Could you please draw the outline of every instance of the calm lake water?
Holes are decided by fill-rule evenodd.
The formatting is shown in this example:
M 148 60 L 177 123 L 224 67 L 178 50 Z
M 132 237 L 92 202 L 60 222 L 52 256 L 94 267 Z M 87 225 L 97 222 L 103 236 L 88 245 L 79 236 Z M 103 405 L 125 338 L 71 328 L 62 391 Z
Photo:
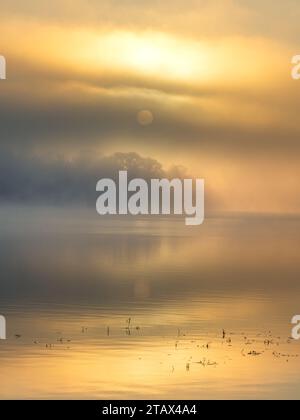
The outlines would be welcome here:
M 0 342 L 0 398 L 187 398 L 300 398 L 300 342 L 290 340 L 292 316 L 300 313 L 300 220 L 279 218 L 208 218 L 202 227 L 186 228 L 182 220 L 151 220 L 117 219 L 83 218 L 80 212 L 66 218 L 54 211 L 24 213 L 5 209 L 0 213 L 0 313 L 6 316 L 8 340 Z

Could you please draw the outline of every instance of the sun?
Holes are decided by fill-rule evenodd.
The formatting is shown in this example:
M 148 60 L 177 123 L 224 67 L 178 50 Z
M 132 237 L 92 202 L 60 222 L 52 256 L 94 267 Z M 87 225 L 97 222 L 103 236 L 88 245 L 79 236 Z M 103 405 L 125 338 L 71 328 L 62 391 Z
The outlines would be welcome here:
M 102 34 L 95 43 L 91 38 L 90 46 L 85 52 L 87 61 L 93 61 L 96 68 L 107 69 L 144 76 L 150 76 L 154 78 L 164 80 L 169 79 L 194 80 L 202 74 L 205 68 L 205 50 L 194 43 L 161 33 L 154 32 L 139 33 L 124 31 L 118 31 Z M 100 51 L 99 55 L 94 54 L 96 50 Z M 91 53 L 86 54 L 87 50 Z
M 125 67 L 129 67 L 132 70 L 146 74 L 148 73 L 163 79 L 168 78 L 187 78 L 197 75 L 199 68 L 199 54 L 187 45 L 183 45 L 178 41 L 170 37 L 161 34 L 141 35 L 130 34 L 130 35 L 118 39 L 122 46 L 120 50 L 120 60 Z

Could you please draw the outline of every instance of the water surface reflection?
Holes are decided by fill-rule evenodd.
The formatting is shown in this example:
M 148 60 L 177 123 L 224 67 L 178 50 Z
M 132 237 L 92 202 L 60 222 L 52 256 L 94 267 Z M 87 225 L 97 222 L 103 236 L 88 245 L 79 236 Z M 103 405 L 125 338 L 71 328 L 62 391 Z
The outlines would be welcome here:
M 1 296 L 1 311 L 8 320 L 8 340 L 0 343 L 0 377 L 3 384 L 1 398 L 108 398 L 265 398 L 300 398 L 299 366 L 300 343 L 289 340 L 292 316 L 300 311 L 299 285 L 300 263 L 300 221 L 296 219 L 208 219 L 203 226 L 190 230 L 185 228 L 180 220 L 131 220 L 107 221 L 102 226 L 97 222 L 91 222 L 87 229 L 73 229 L 74 222 L 68 231 L 60 230 L 55 223 L 50 229 L 17 229 L 13 234 L 6 227 L 0 240 Z

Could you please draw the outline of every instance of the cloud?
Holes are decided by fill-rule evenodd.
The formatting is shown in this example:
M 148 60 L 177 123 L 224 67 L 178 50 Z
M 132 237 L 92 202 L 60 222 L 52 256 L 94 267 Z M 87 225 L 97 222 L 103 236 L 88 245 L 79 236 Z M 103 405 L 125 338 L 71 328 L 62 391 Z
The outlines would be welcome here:
M 188 100 L 175 95 L 158 95 L 154 92 L 124 88 L 100 89 L 93 92 L 87 91 L 79 86 L 72 86 L 60 89 L 55 86 L 48 88 L 53 91 L 45 96 L 29 89 L 23 92 L 16 98 L 10 96 L 0 104 L 0 135 L 2 147 L 18 148 L 20 151 L 35 147 L 55 150 L 59 149 L 68 150 L 71 154 L 74 150 L 86 148 L 96 151 L 106 151 L 109 147 L 118 150 L 120 143 L 127 146 L 123 149 L 141 151 L 150 146 L 152 154 L 156 150 L 171 151 L 176 153 L 192 151 L 197 154 L 206 151 L 215 154 L 223 153 L 237 155 L 248 153 L 270 155 L 294 154 L 299 151 L 299 128 L 296 123 L 296 115 L 299 110 L 299 105 L 293 106 L 293 101 L 276 105 L 277 99 L 272 97 L 266 101 L 273 101 L 273 106 L 268 105 L 262 97 L 240 96 L 228 93 L 206 94 L 199 98 Z M 150 109 L 154 116 L 154 122 L 146 128 L 137 123 L 137 113 L 143 109 Z
M 300 84 L 290 80 L 290 57 L 298 52 L 295 40 L 299 31 L 298 18 L 300 11 L 298 0 L 286 0 L 284 9 L 279 1 L 236 0 L 144 1 L 140 0 L 66 1 L 41 2 L 13 0 L 2 5 L 0 21 L 1 27 L 0 53 L 6 56 L 8 65 L 8 79 L 0 85 L 1 100 L 0 105 L 1 191 L 4 199 L 57 202 L 92 200 L 95 181 L 101 174 L 94 157 L 101 155 L 99 162 L 104 165 L 103 154 L 134 151 L 142 155 L 155 156 L 165 167 L 178 161 L 191 169 L 194 176 L 203 177 L 216 189 L 229 209 L 272 211 L 299 210 L 298 162 L 300 129 L 298 125 Z M 142 127 L 137 121 L 138 111 L 150 110 L 154 117 L 152 124 Z M 281 180 L 273 182 L 279 171 Z M 87 158 L 77 157 L 88 152 Z M 60 153 L 64 158 L 52 158 Z
M 248 153 L 277 154 L 293 154 L 299 150 L 299 127 L 296 119 L 300 111 L 297 86 L 290 78 L 290 59 L 288 49 L 277 42 L 253 37 L 232 36 L 225 39 L 198 41 L 186 39 L 179 34 L 175 36 L 166 33 L 111 30 L 91 30 L 74 27 L 68 28 L 47 24 L 17 22 L 12 25 L 6 24 L 3 29 L 8 47 L 9 78 L 1 87 L 0 122 L 0 144 L 21 149 L 36 147 L 72 149 L 84 146 L 107 152 L 108 147 L 118 150 L 121 141 L 128 146 L 124 149 L 155 154 L 158 149 L 165 152 L 170 148 L 176 153 L 184 152 L 188 148 L 193 149 L 193 154 L 202 152 L 240 154 Z M 154 122 L 146 129 L 137 124 L 136 115 L 141 109 L 150 109 L 154 116 Z M 19 48 L 19 32 L 25 32 L 22 40 L 24 48 Z M 143 50 L 153 55 L 154 60 L 149 60 Z M 153 150 L 146 150 L 150 143 Z M 185 63 L 180 70 L 180 62 Z
M 33 0 L 11 0 L 1 5 L 1 14 L 2 18 L 15 20 L 16 18 L 31 21 L 48 22 L 60 25 L 114 28 L 129 28 L 135 30 L 154 29 L 171 33 L 180 33 L 189 37 L 212 37 L 229 36 L 238 33 L 248 36 L 258 35 L 259 36 L 270 37 L 297 43 L 300 37 L 299 22 L 300 9 L 298 0 L 285 0 L 283 9 L 281 0 L 185 0 L 166 0 L 162 2 L 157 0 L 121 0 L 91 0 L 87 2 L 83 0 L 54 0 L 50 2 L 43 0 L 37 2 Z

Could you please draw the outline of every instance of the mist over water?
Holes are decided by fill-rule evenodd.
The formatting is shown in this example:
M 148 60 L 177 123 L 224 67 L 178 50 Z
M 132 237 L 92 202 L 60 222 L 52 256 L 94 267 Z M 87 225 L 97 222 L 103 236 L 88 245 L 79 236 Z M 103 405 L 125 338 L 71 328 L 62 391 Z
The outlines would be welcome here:
M 112 397 L 119 398 L 207 398 L 300 397 L 299 369 L 300 342 L 289 340 L 292 316 L 299 312 L 300 236 L 300 220 L 285 218 L 210 218 L 200 227 L 187 228 L 180 219 L 99 218 L 87 210 L 21 209 L 1 209 L 0 263 L 1 279 L 0 313 L 6 316 L 8 340 L 0 342 L 0 379 L 5 385 L 1 391 L 1 398 L 25 397 L 88 398 Z

